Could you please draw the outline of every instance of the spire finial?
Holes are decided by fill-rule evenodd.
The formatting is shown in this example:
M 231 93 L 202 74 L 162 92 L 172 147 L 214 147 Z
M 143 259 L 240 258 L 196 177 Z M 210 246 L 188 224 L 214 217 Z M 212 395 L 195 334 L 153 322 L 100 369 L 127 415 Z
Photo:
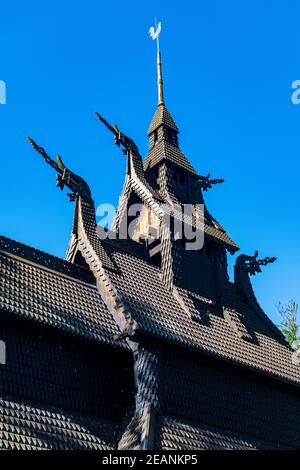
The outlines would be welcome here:
M 155 17 L 155 29 L 152 25 L 149 30 L 149 33 L 152 39 L 157 41 L 157 61 L 158 91 L 158 106 L 163 105 L 164 105 L 163 86 L 162 72 L 161 57 L 159 45 L 159 37 L 161 30 L 161 23 L 160 21 L 157 25 L 157 21 Z

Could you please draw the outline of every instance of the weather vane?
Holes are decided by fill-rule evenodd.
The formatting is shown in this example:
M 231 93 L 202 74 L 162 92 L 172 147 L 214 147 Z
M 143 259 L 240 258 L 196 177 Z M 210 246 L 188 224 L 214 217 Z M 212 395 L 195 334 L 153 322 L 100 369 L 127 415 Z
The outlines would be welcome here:
M 157 61 L 158 91 L 158 105 L 164 105 L 163 88 L 162 70 L 161 61 L 161 57 L 159 45 L 159 37 L 161 30 L 161 23 L 160 21 L 157 25 L 157 21 L 155 17 L 155 28 L 152 26 L 150 27 L 149 32 L 150 37 L 157 42 Z
M 159 52 L 159 37 L 161 30 L 161 23 L 160 21 L 157 25 L 157 21 L 155 17 L 155 29 L 152 25 L 149 30 L 149 35 L 150 35 L 152 39 L 157 41 L 157 52 Z

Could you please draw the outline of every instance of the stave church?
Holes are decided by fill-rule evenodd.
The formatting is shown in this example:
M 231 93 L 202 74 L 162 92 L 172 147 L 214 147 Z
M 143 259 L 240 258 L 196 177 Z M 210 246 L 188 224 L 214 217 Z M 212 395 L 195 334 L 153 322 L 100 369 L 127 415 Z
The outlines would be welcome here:
M 97 224 L 91 188 L 81 176 L 75 174 L 60 159 L 54 160 L 32 138 L 27 139 L 56 175 L 56 185 L 62 189 L 67 188 L 69 198 L 74 207 L 74 217 L 70 224 L 70 239 L 64 260 L 5 237 L 0 236 L 0 337 L 2 348 L 0 367 L 0 449 L 17 450 L 99 450 L 103 449 L 138 450 L 205 450 L 300 449 L 300 369 L 293 359 L 293 352 L 283 336 L 259 305 L 251 284 L 251 276 L 261 273 L 263 266 L 273 262 L 274 258 L 259 258 L 258 253 L 237 255 L 232 282 L 228 277 L 227 254 L 235 254 L 240 249 L 205 205 L 204 192 L 223 180 L 213 180 L 198 173 L 180 148 L 178 128 L 165 103 L 162 74 L 161 53 L 157 51 L 158 104 L 148 130 L 149 150 L 143 159 L 135 142 L 98 114 L 99 124 L 106 126 L 123 152 L 127 162 L 124 183 L 112 228 L 101 231 Z M 180 223 L 197 233 L 199 217 L 202 221 L 203 243 L 199 249 L 190 250 L 185 240 L 178 237 L 175 228 Z M 141 206 L 138 218 L 133 222 L 129 209 L 134 203 Z M 130 239 L 119 235 L 130 223 L 133 228 Z M 186 205 L 193 207 L 191 214 L 183 217 L 180 208 Z

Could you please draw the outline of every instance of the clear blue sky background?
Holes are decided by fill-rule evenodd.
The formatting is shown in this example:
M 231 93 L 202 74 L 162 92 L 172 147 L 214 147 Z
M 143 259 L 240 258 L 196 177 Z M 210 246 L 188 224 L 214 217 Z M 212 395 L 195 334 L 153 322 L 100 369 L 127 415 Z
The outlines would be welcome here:
M 117 202 L 124 178 L 125 162 L 121 152 L 113 145 L 112 138 L 92 114 L 97 110 L 135 139 L 144 155 L 147 149 L 146 131 L 156 107 L 155 45 L 147 36 L 155 15 L 164 22 L 161 40 L 166 102 L 181 130 L 180 139 L 182 149 L 199 172 L 225 178 L 226 182 L 210 191 L 205 198 L 209 208 L 244 252 L 252 254 L 257 248 L 262 256 L 278 256 L 278 261 L 253 279 L 258 299 L 275 322 L 279 321 L 275 306 L 278 301 L 286 302 L 290 298 L 300 301 L 299 292 L 300 264 L 299 247 L 300 107 L 291 104 L 291 82 L 300 78 L 299 39 L 300 3 L 295 1 L 254 0 L 250 1 L 159 1 L 145 2 L 63 1 L 39 2 L 30 0 L 1 3 L 0 43 L 0 79 L 7 83 L 7 104 L 0 107 L 0 144 L 1 166 L 0 203 L 0 233 L 60 256 L 64 256 L 72 223 L 73 206 L 55 186 L 55 173 L 43 163 L 25 140 L 28 133 L 53 156 L 59 152 L 69 167 L 84 177 L 90 184 L 96 204 L 103 202 Z

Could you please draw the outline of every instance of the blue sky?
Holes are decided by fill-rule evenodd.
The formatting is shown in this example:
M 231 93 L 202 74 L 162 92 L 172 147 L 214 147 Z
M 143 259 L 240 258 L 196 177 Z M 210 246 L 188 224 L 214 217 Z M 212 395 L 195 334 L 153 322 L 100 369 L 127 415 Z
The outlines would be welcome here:
M 146 131 L 156 107 L 155 45 L 148 37 L 148 31 L 156 15 L 163 23 L 161 42 L 166 103 L 180 129 L 181 148 L 200 173 L 225 178 L 226 182 L 207 193 L 206 200 L 210 211 L 225 227 L 244 252 L 251 254 L 258 248 L 261 256 L 277 256 L 279 260 L 252 279 L 258 299 L 274 321 L 279 321 L 275 306 L 278 301 L 286 302 L 290 297 L 300 302 L 299 293 L 300 264 L 299 243 L 300 106 L 291 104 L 291 82 L 300 78 L 299 39 L 300 2 L 264 1 L 162 1 L 142 2 L 130 1 L 40 2 L 2 1 L 0 31 L 0 79 L 7 83 L 7 104 L 0 106 L 0 143 L 1 173 L 0 196 L 0 233 L 59 256 L 64 256 L 72 223 L 73 206 L 55 186 L 55 174 L 36 155 L 24 138 L 27 133 L 54 156 L 59 153 L 68 166 L 89 182 L 96 203 L 109 202 L 116 204 L 123 183 L 125 168 L 124 157 L 113 144 L 111 137 L 92 114 L 97 110 L 135 139 L 143 156 L 148 149 Z

